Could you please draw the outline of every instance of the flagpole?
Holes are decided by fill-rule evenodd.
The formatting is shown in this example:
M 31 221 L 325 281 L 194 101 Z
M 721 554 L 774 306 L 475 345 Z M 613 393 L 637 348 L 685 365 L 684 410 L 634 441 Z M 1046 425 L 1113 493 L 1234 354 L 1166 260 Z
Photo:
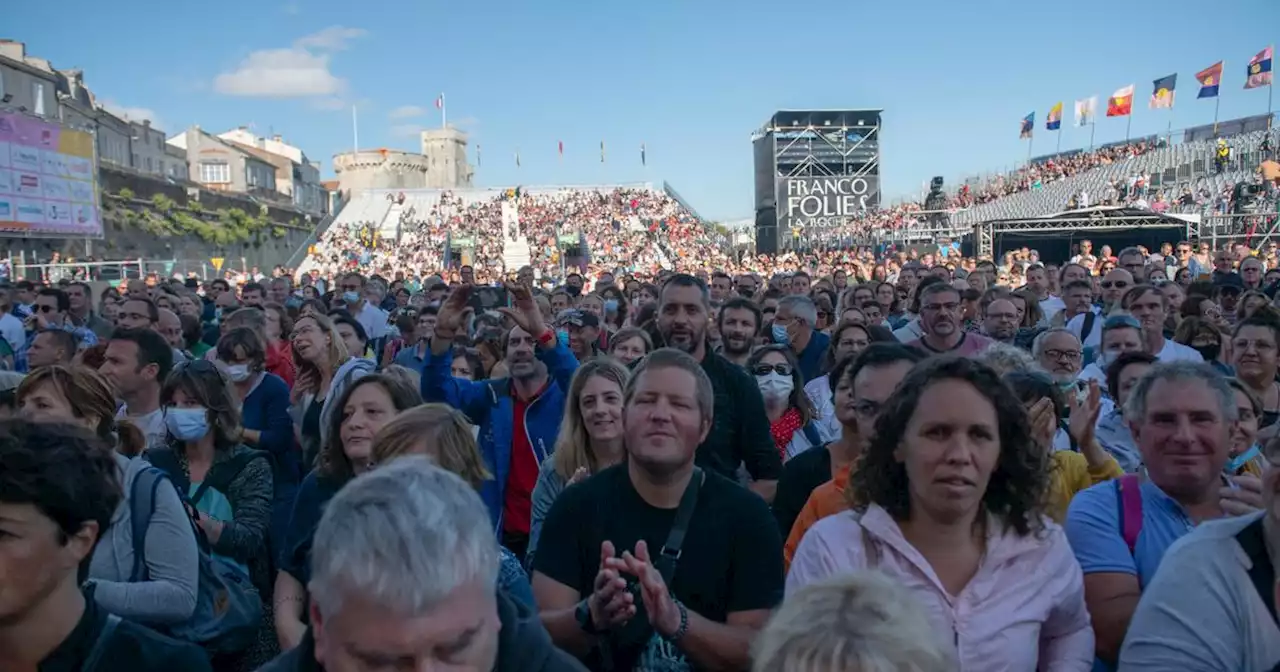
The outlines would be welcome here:
M 1125 139 L 1126 143 L 1129 141 L 1130 137 L 1132 117 L 1133 117 L 1132 108 L 1127 116 L 1126 137 Z
M 445 94 L 442 92 L 440 95 L 440 101 L 442 128 L 447 128 L 447 115 Z
M 1216 94 L 1215 99 L 1215 108 L 1214 123 L 1213 132 L 1215 139 L 1218 134 L 1219 111 L 1221 96 Z
M 1057 141 L 1056 145 L 1055 154 L 1060 153 L 1061 149 L 1061 141 L 1062 135 L 1061 126 L 1061 122 L 1059 122 L 1059 127 L 1057 130 Z
M 1094 147 L 1094 142 L 1096 131 L 1096 120 L 1090 123 L 1091 130 L 1089 151 L 1091 152 Z

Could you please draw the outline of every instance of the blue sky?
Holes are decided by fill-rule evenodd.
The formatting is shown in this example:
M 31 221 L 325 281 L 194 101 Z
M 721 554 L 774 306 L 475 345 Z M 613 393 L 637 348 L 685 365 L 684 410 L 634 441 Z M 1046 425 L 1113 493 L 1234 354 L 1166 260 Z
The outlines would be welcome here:
M 214 4 L 140 0 L 116 7 L 82 0 L 54 3 L 21 3 L 22 11 L 7 13 L 0 36 L 27 42 L 29 53 L 50 59 L 57 68 L 80 67 L 101 102 L 159 123 L 171 136 L 193 123 L 215 132 L 250 123 L 259 134 L 280 133 L 331 171 L 331 156 L 352 147 L 352 105 L 358 105 L 360 146 L 417 148 L 416 129 L 441 123 L 432 101 L 444 91 L 449 121 L 467 130 L 484 155 L 476 177 L 479 185 L 574 184 L 668 180 L 704 217 L 746 217 L 753 212 L 751 133 L 779 109 L 884 108 L 882 173 L 885 199 L 915 191 L 933 174 L 956 178 L 1025 161 L 1028 146 L 1017 135 L 1020 119 L 1033 109 L 1037 115 L 1036 155 L 1052 151 L 1057 138 L 1042 128 L 1050 104 L 1066 101 L 1063 149 L 1088 144 L 1088 129 L 1070 128 L 1072 100 L 1110 92 L 1136 83 L 1133 136 L 1212 122 L 1214 102 L 1196 100 L 1194 72 L 1225 58 L 1221 119 L 1266 112 L 1267 91 L 1242 91 L 1246 61 L 1280 35 L 1280 3 L 1275 0 L 1167 0 L 1157 4 L 1090 0 L 1038 2 L 928 0 L 887 2 L 652 1 L 647 3 L 566 1 L 446 3 L 437 1 L 227 0 Z M 1172 113 L 1147 109 L 1152 79 L 1178 72 L 1178 102 Z M 1099 118 L 1097 143 L 1124 138 L 1125 121 Z M 647 145 L 648 167 L 639 165 L 640 144 Z M 607 163 L 598 160 L 601 139 L 607 144 Z M 567 155 L 559 161 L 555 146 L 563 139 Z

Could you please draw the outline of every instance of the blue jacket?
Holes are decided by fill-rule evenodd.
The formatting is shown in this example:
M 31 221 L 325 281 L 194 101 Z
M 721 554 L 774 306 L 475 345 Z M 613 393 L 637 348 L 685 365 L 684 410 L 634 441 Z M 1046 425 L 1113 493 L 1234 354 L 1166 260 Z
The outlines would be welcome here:
M 510 468 L 512 446 L 514 402 L 509 378 L 479 381 L 469 381 L 451 376 L 452 350 L 436 357 L 428 348 L 421 376 L 421 390 L 424 401 L 444 403 L 463 412 L 471 423 L 479 427 L 479 448 L 493 478 L 482 485 L 480 495 L 488 508 L 496 530 L 500 530 L 506 484 Z M 546 365 L 550 379 L 547 388 L 528 406 L 524 424 L 539 465 L 553 452 L 565 406 L 566 394 L 578 365 L 577 360 L 567 346 L 557 343 L 553 349 L 537 349 L 536 356 Z

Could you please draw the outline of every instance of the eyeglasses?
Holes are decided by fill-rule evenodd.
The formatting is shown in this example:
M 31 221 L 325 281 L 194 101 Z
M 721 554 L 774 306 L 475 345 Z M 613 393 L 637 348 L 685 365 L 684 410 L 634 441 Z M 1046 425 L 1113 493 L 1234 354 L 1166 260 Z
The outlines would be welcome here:
M 36 304 L 34 307 L 35 310 L 42 313 L 51 313 L 57 310 L 56 306 L 51 305 L 47 304 Z
M 1114 288 L 1119 289 L 1123 289 L 1129 286 L 1130 283 L 1126 281 L 1104 281 L 1100 283 L 1101 288 L 1108 289 Z
M 1065 359 L 1068 361 L 1078 361 L 1082 356 L 1081 351 L 1075 350 L 1064 350 L 1050 349 L 1044 351 L 1045 356 L 1052 360 L 1060 360 Z
M 762 364 L 754 366 L 752 371 L 755 376 L 765 376 L 775 372 L 784 376 L 791 376 L 793 372 L 792 366 L 785 364 L 777 364 L 773 365 Z

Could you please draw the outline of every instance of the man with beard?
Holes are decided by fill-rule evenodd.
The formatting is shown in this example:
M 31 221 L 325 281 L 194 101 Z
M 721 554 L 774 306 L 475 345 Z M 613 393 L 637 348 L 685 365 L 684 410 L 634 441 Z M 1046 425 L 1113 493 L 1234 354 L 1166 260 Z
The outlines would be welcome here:
M 502 544 L 519 557 L 525 556 L 531 520 L 531 496 L 541 465 L 554 448 L 565 405 L 565 397 L 578 362 L 567 346 L 558 343 L 555 331 L 548 328 L 527 286 L 508 286 L 514 308 L 498 308 L 517 325 L 504 335 L 502 348 L 510 377 L 472 382 L 451 376 L 454 338 L 464 332 L 468 305 L 474 286 L 464 284 L 456 287 L 439 309 L 421 377 L 421 391 L 425 402 L 443 402 L 465 413 L 470 423 L 479 427 L 480 448 L 492 478 L 481 487 L 481 494 L 491 511 L 502 511 L 492 522 L 500 526 Z
M 697 462 L 699 466 L 731 479 L 737 478 L 738 465 L 744 465 L 753 482 L 750 488 L 771 502 L 782 467 L 781 458 L 774 444 L 762 397 L 756 382 L 745 370 L 710 350 L 707 345 L 708 318 L 710 307 L 709 291 L 705 283 L 688 274 L 677 274 L 670 277 L 662 287 L 657 318 L 658 331 L 664 344 L 692 355 L 710 379 L 714 390 L 713 427 L 697 448 Z
M 532 584 L 542 620 L 556 645 L 583 658 L 591 669 L 634 670 L 748 669 L 751 643 L 783 595 L 782 541 L 765 504 L 729 479 L 696 467 L 707 438 L 715 433 L 716 393 L 706 372 L 711 353 L 704 353 L 702 363 L 684 352 L 664 347 L 640 360 L 623 393 L 623 420 L 629 457 L 625 464 L 614 465 L 561 493 L 547 516 L 534 562 Z M 663 304 L 685 314 L 686 299 L 698 304 L 696 278 L 678 275 L 667 283 Z M 685 327 L 676 327 L 683 343 L 691 335 Z M 674 283 L 694 294 L 680 297 Z
M 926 286 L 919 292 L 920 324 L 924 335 L 906 344 L 921 349 L 927 354 L 956 354 L 964 356 L 976 355 L 993 342 L 989 339 L 976 333 L 966 333 L 961 327 L 962 306 L 959 290 L 947 284 L 939 283 Z
M 725 359 L 739 366 L 744 367 L 752 349 L 756 345 L 762 318 L 761 310 L 752 302 L 744 298 L 734 298 L 724 304 L 719 313 L 717 324 L 721 339 L 720 355 Z

